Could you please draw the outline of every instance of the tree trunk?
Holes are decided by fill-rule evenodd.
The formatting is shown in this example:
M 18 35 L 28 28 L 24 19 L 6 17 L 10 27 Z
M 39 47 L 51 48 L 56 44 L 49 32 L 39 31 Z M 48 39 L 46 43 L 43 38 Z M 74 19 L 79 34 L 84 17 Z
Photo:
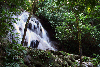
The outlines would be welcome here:
M 23 46 L 25 45 L 23 45 L 26 34 L 27 30 L 27 27 L 32 14 L 33 14 L 34 7 L 36 6 L 35 1 L 32 3 L 32 8 L 28 18 L 25 26 L 24 33 L 21 43 Z
M 27 29 L 28 24 L 31 17 L 31 12 L 30 14 L 27 21 L 25 26 L 24 33 L 21 43 L 23 46 L 25 45 L 23 45 L 24 41 L 26 35 Z
M 75 14 L 76 21 L 78 33 L 78 41 L 79 47 L 80 59 L 80 67 L 82 67 L 82 51 L 81 38 L 81 30 L 79 29 L 79 25 L 78 16 Z

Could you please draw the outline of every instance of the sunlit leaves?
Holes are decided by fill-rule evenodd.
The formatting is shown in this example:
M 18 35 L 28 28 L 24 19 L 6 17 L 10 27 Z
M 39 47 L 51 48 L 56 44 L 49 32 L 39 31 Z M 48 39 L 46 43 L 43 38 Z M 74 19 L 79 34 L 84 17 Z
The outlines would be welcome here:
M 28 1 L 26 1 L 26 8 L 27 10 L 31 10 L 32 8 L 32 2 Z
M 89 13 L 90 13 L 91 10 L 89 6 L 87 9 L 88 14 Z

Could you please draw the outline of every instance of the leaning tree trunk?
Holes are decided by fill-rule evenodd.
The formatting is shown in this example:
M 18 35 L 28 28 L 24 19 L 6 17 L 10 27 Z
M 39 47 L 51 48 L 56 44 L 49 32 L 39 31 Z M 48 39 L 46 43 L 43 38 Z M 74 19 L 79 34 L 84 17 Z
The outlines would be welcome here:
M 21 43 L 23 46 L 25 45 L 23 45 L 26 34 L 27 30 L 27 27 L 32 14 L 33 14 L 34 7 L 36 6 L 35 1 L 32 3 L 32 8 L 28 18 L 25 26 L 24 33 Z
M 80 59 L 80 67 L 82 67 L 82 51 L 81 38 L 81 31 L 79 27 L 79 25 L 78 16 L 75 14 L 76 21 L 78 33 L 78 41 L 79 47 Z
M 27 29 L 28 24 L 31 17 L 31 12 L 30 14 L 27 21 L 25 26 L 24 33 L 21 43 L 23 46 L 25 45 L 23 45 L 24 41 L 26 35 Z

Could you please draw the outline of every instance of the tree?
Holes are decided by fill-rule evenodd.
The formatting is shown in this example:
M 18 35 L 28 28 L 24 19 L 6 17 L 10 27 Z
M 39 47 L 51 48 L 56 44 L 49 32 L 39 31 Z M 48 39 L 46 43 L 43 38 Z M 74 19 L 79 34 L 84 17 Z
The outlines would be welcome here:
M 79 47 L 80 59 L 81 59 L 82 53 L 82 46 L 83 46 L 81 42 L 83 36 L 85 37 L 86 36 L 81 34 L 85 34 L 83 33 L 87 34 L 86 33 L 92 34 L 90 33 L 94 32 L 93 29 L 94 29 L 96 33 L 95 27 L 94 27 L 90 25 L 87 25 L 90 23 L 86 23 L 87 18 L 89 18 L 89 17 L 94 10 L 92 9 L 94 9 L 96 4 L 97 4 L 98 0 L 97 1 L 95 0 L 66 0 L 68 1 L 64 0 L 59 0 L 55 1 L 53 0 L 49 0 L 51 1 L 46 1 L 44 4 L 43 2 L 39 4 L 42 4 L 42 7 L 40 7 L 40 10 L 43 10 L 39 12 L 41 13 L 39 14 L 41 14 L 48 18 L 48 19 L 51 23 L 53 27 L 56 27 L 57 34 L 57 38 L 60 40 L 65 40 L 67 41 L 69 39 L 74 38 L 72 39 L 78 41 Z M 81 66 L 82 61 L 83 60 L 79 61 L 81 62 L 80 64 Z M 92 38 L 90 35 L 88 38 Z M 88 30 L 87 31 L 87 32 L 84 31 Z M 88 31 L 89 29 L 90 31 L 90 32 Z M 93 44 L 95 44 L 94 42 Z M 46 5 L 48 6 L 45 6 Z M 69 23 L 66 23 L 67 22 Z M 85 24 L 82 24 L 83 23 Z
M 26 1 L 20 0 L 8 0 L 10 1 L 6 0 L 1 0 L 0 3 L 0 29 L 1 27 L 0 32 L 0 51 L 1 49 L 0 53 L 2 53 L 0 55 L 3 57 L 0 57 L 1 61 L 0 59 L 0 66 L 16 66 L 17 62 L 19 61 L 19 57 L 18 60 L 16 61 L 15 62 L 15 57 L 18 57 L 18 55 L 22 55 L 20 54 L 24 52 L 23 51 L 25 48 L 20 45 L 22 44 L 18 44 L 15 40 L 12 40 L 16 43 L 14 44 L 10 42 L 9 41 L 8 37 L 7 36 L 10 31 L 12 35 L 13 34 L 12 29 L 14 29 L 13 25 L 11 24 L 13 23 L 17 23 L 15 22 L 14 22 L 14 18 L 11 18 L 12 15 L 15 15 L 20 13 L 21 11 L 20 10 L 21 8 L 26 9 L 27 5 L 26 7 L 26 2 L 28 1 L 24 0 Z M 12 20 L 12 23 L 11 22 Z
M 86 12 L 87 9 L 88 13 L 90 13 L 93 9 L 95 6 L 97 1 L 95 0 L 69 0 L 65 1 L 67 0 L 62 0 L 60 1 L 58 0 L 58 2 L 56 2 L 56 4 L 61 5 L 61 3 L 62 1 L 64 5 L 68 6 L 68 8 L 70 8 L 74 14 L 76 19 L 76 24 L 78 32 L 78 40 L 79 46 L 80 60 L 80 67 L 82 67 L 82 56 L 81 58 L 82 54 L 82 50 L 81 37 L 81 29 L 78 27 L 80 27 L 79 22 L 80 24 L 79 19 L 80 21 L 79 16 L 79 14 L 82 13 Z
M 36 8 L 36 2 L 37 2 L 36 0 L 35 1 L 31 1 L 32 8 L 28 8 L 28 11 L 30 11 L 29 17 L 28 17 L 27 22 L 26 22 L 25 29 L 24 29 L 24 34 L 21 43 L 23 46 L 24 40 L 26 35 L 26 32 L 27 32 L 27 26 L 28 26 L 28 24 L 31 17 L 31 15 L 35 14 L 37 8 Z M 29 9 L 31 9 L 29 10 Z

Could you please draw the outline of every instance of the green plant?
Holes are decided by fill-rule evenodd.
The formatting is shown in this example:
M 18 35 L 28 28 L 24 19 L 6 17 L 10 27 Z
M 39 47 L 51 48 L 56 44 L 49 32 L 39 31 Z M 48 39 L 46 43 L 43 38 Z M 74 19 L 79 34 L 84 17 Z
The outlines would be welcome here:
M 89 58 L 85 56 L 84 56 L 82 60 L 84 62 L 90 61 L 89 60 Z
M 21 8 L 24 8 L 22 9 L 26 10 L 26 7 L 28 4 L 27 2 L 27 5 L 26 4 L 27 0 L 23 1 L 24 0 L 19 1 L 21 0 L 8 0 L 10 1 L 6 0 L 8 1 L 2 0 L 0 2 L 1 5 L 0 6 L 1 10 L 0 8 L 0 47 L 1 45 L 0 49 L 1 51 L 0 52 L 2 51 L 1 56 L 2 56 L 2 60 L 1 60 L 0 59 L 0 64 L 2 64 L 2 67 L 3 66 L 14 67 L 12 66 L 16 67 L 19 66 L 19 63 L 21 59 L 20 59 L 23 54 L 23 51 L 26 49 L 20 44 L 18 44 L 15 40 L 11 40 L 15 43 L 13 45 L 9 40 L 8 36 L 6 36 L 10 33 L 8 32 L 11 32 L 11 34 L 15 34 L 12 32 L 12 28 L 13 30 L 14 28 L 12 24 L 13 23 L 17 23 L 13 20 L 15 19 L 10 17 L 13 15 L 15 15 L 20 13 L 21 12 Z M 14 37 L 18 40 L 19 40 L 19 37 Z M 19 33 L 14 33 L 17 35 Z M 3 62 L 1 63 L 1 61 Z
M 81 57 L 82 55 L 82 47 L 84 48 L 84 50 L 83 50 L 85 52 L 84 50 L 85 50 L 85 47 L 83 47 L 83 46 L 86 46 L 85 44 L 90 45 L 92 44 L 92 45 L 95 45 L 96 44 L 97 45 L 97 43 L 96 42 L 99 42 L 99 40 L 100 38 L 98 37 L 99 35 L 97 33 L 100 31 L 97 31 L 96 26 L 91 26 L 89 23 L 90 20 L 86 22 L 86 21 L 88 18 L 94 18 L 94 14 L 92 14 L 94 12 L 95 13 L 94 9 L 95 10 L 95 6 L 97 5 L 97 3 L 100 3 L 98 1 L 93 0 L 91 1 L 91 0 L 85 0 L 83 1 L 83 0 L 67 0 L 67 1 L 66 0 L 58 0 L 53 2 L 53 0 L 50 1 L 46 1 L 45 3 L 42 2 L 43 5 L 42 7 L 40 7 L 40 14 L 41 14 L 48 18 L 48 20 L 53 20 L 51 22 L 53 27 L 55 27 L 56 30 L 56 38 L 57 38 L 62 41 L 62 40 L 65 40 L 65 41 L 74 41 L 75 40 L 79 46 L 79 52 Z M 84 43 L 84 40 L 85 40 L 85 43 Z M 48 6 L 48 4 L 50 5 Z M 44 5 L 46 5 L 46 7 Z M 45 13 L 43 14 L 43 13 Z M 52 18 L 54 18 L 52 19 Z M 88 43 L 88 42 L 90 42 Z M 81 59 L 80 60 L 81 61 Z M 50 18 L 51 18 L 51 19 Z M 84 24 L 83 23 L 84 23 Z M 62 43 L 63 44 L 63 43 Z M 76 44 L 75 44 L 76 45 Z M 89 51 L 89 50 L 88 50 Z M 96 51 L 95 51 L 96 52 Z M 82 63 L 82 62 L 81 62 Z
M 55 37 L 59 40 L 61 45 L 59 46 L 63 46 L 65 47 L 64 50 L 68 49 L 70 50 L 66 50 L 73 53 L 78 53 L 77 47 L 78 41 L 78 33 L 76 20 L 75 13 L 77 14 L 78 18 L 79 26 L 81 35 L 80 39 L 81 37 L 81 42 L 83 49 L 83 54 L 89 56 L 93 54 L 94 53 L 99 53 L 96 49 L 97 46 L 100 42 L 100 36 L 99 38 L 100 33 L 99 29 L 100 29 L 98 24 L 100 24 L 100 19 L 97 18 L 100 18 L 100 15 L 97 14 L 100 14 L 100 5 L 99 7 L 100 2 L 98 1 L 93 0 L 93 1 L 89 0 L 90 1 L 86 1 L 78 0 L 80 1 L 74 0 L 70 0 L 64 1 L 66 0 L 59 0 L 61 1 L 57 0 L 57 1 L 52 0 L 50 1 L 44 1 L 46 2 L 42 1 L 38 3 L 39 7 L 38 10 L 39 12 L 35 13 L 39 16 L 41 16 L 41 15 L 47 19 L 48 19 L 51 24 L 51 25 L 55 30 L 56 34 Z M 95 48 L 95 51 L 91 50 Z M 75 51 L 71 49 L 75 49 L 77 51 Z M 66 46 L 70 46 L 70 48 L 68 47 Z M 94 4 L 92 3 L 94 2 Z M 95 4 L 95 6 L 93 5 Z M 82 3 L 79 3 L 80 2 Z
M 93 63 L 92 61 L 93 65 L 97 65 L 98 63 L 97 59 L 95 58 L 92 59 Z
M 98 54 L 94 54 L 92 55 L 96 58 L 92 58 L 94 66 L 95 65 L 96 65 L 100 64 L 100 55 Z

